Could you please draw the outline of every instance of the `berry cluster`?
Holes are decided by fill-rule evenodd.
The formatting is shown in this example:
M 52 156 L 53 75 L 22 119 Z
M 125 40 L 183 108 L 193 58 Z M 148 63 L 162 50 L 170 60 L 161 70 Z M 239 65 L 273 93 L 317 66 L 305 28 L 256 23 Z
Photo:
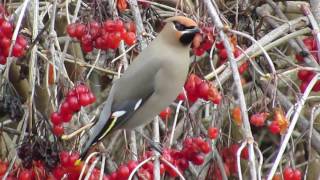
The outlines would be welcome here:
M 317 48 L 318 50 L 316 40 L 312 37 L 308 37 L 304 39 L 303 38 L 303 42 L 307 48 L 310 52 L 312 56 L 316 59 L 317 62 L 319 62 L 318 56 L 317 53 Z M 295 56 L 298 62 L 299 62 L 303 63 L 304 61 L 304 57 L 307 57 L 308 55 L 308 53 L 304 51 L 301 51 L 300 53 Z
M 300 87 L 300 91 L 303 93 L 307 87 L 309 83 L 315 75 L 315 72 L 307 70 L 299 70 L 297 74 L 298 77 L 301 81 Z M 312 37 L 308 37 L 304 39 L 303 40 L 303 41 L 305 45 L 310 52 L 313 57 L 315 58 L 318 63 L 319 61 L 317 47 L 317 45 L 316 40 Z M 308 55 L 309 54 L 304 51 L 302 51 L 298 54 L 296 54 L 296 58 L 298 62 L 303 63 L 304 61 L 304 57 L 307 57 Z M 312 91 L 317 92 L 319 92 L 320 90 L 320 81 L 317 81 L 312 90 Z
M 61 136 L 64 132 L 64 130 L 62 124 L 63 122 L 67 123 L 68 122 L 72 119 L 73 113 L 74 113 L 80 110 L 81 106 L 86 106 L 91 104 L 95 102 L 96 98 L 87 86 L 80 84 L 74 88 L 69 91 L 66 97 L 60 106 L 59 112 L 53 112 L 51 115 L 51 121 L 54 126 L 53 127 L 53 133 L 57 136 Z
M 187 93 L 187 97 L 190 102 L 194 102 L 199 98 L 201 98 L 207 101 L 210 101 L 215 104 L 219 104 L 220 103 L 222 98 L 219 92 L 215 86 L 211 83 L 201 79 L 201 78 L 194 74 L 190 74 L 184 86 L 185 89 Z M 178 100 L 184 100 L 185 98 L 184 94 L 183 92 L 178 95 Z
M 315 72 L 307 70 L 299 70 L 297 74 L 298 78 L 302 81 L 300 85 L 300 91 L 303 93 L 307 87 L 309 83 L 315 75 Z M 320 79 L 319 82 L 318 80 L 312 89 L 312 91 L 317 92 L 319 92 L 320 90 Z
M 185 171 L 189 166 L 190 162 L 196 165 L 201 165 L 204 161 L 204 155 L 209 153 L 211 150 L 209 143 L 208 143 L 201 138 L 186 138 L 183 144 L 183 149 L 179 151 L 175 149 L 164 149 L 162 154 L 162 158 L 174 165 L 181 172 Z M 122 179 L 127 179 L 133 170 L 139 163 L 155 154 L 151 151 L 147 151 L 141 158 L 139 161 L 135 161 L 131 160 L 125 164 L 119 166 L 117 170 L 106 176 L 111 180 Z M 153 179 L 153 166 L 154 166 L 153 162 L 149 161 L 142 166 L 138 171 L 137 175 L 143 179 Z M 172 177 L 176 177 L 179 175 L 171 167 L 162 162 L 161 161 L 160 168 L 160 174 L 168 173 Z
M 239 148 L 239 145 L 237 144 L 233 144 L 229 147 L 222 148 L 221 155 L 223 159 L 225 168 L 228 176 L 230 176 L 230 174 L 236 176 L 238 171 L 237 166 L 237 152 Z M 248 160 L 249 156 L 248 152 L 248 148 L 246 147 L 243 149 L 242 150 L 241 155 L 240 155 L 242 159 L 247 160 Z
M 7 60 L 8 55 L 9 57 L 9 52 L 11 44 L 11 39 L 13 35 L 14 28 L 13 24 L 6 20 L 6 13 L 2 5 L 0 5 L 0 40 L 0 64 L 6 64 Z M 15 57 L 21 57 L 25 54 L 26 50 L 28 44 L 26 38 L 22 35 L 18 35 L 15 44 L 13 45 L 12 54 Z
M 265 112 L 261 112 L 263 113 L 258 113 L 251 115 L 250 119 L 250 123 L 255 126 L 258 127 L 264 126 L 265 122 L 265 121 L 269 115 L 269 113 Z
M 213 27 L 209 26 L 205 26 L 201 28 L 201 32 L 203 33 L 196 34 L 196 35 L 193 41 L 193 53 L 197 56 L 202 56 L 205 52 L 210 50 L 212 47 L 215 40 L 214 30 Z
M 50 175 L 51 176 L 53 176 L 53 179 L 62 179 L 62 177 L 64 177 L 69 180 L 75 180 L 79 179 L 80 174 L 83 168 L 83 162 L 79 161 L 78 162 L 79 157 L 79 153 L 75 152 L 69 153 L 65 151 L 61 151 L 59 155 L 60 159 L 60 164 L 53 169 Z M 100 170 L 96 168 L 94 168 L 91 175 L 90 174 L 89 180 L 98 180 L 100 176 Z M 104 175 L 102 179 L 107 180 L 108 179 L 106 175 Z M 86 172 L 87 174 L 88 169 L 85 169 L 85 173 L 83 177 L 85 177 Z M 89 165 L 90 167 L 90 162 Z
M 269 131 L 273 134 L 284 134 L 288 127 L 289 123 L 284 113 L 281 108 L 277 108 L 274 110 L 273 119 L 271 123 L 268 127 Z
M 286 167 L 283 172 L 283 176 L 284 180 L 301 180 L 301 175 L 302 175 L 300 170 L 296 169 L 293 169 L 289 167 Z
M 135 24 L 131 22 L 125 24 L 122 20 L 118 19 L 116 20 L 107 20 L 101 24 L 95 21 L 91 21 L 91 22 L 87 24 L 77 23 L 69 24 L 67 27 L 67 32 L 69 36 L 75 38 L 80 41 L 81 46 L 83 51 L 87 53 L 92 51 L 95 48 L 104 50 L 111 49 L 117 49 L 122 39 L 125 43 L 130 46 L 134 44 L 136 41 L 135 28 Z

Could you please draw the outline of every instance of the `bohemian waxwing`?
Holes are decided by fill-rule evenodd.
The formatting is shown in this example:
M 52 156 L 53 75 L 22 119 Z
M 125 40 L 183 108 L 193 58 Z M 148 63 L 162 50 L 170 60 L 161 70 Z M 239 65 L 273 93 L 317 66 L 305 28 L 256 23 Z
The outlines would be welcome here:
M 180 16 L 175 16 L 165 20 L 166 24 L 162 30 L 158 35 L 135 59 L 121 77 L 115 81 L 111 89 L 108 97 L 98 121 L 91 127 L 91 133 L 86 141 L 82 150 L 81 157 L 83 158 L 91 146 L 102 139 L 111 132 L 120 129 L 132 129 L 138 126 L 151 122 L 155 116 L 174 101 L 180 91 L 181 91 L 187 76 L 190 60 L 189 56 L 190 46 L 195 34 L 199 32 L 197 25 L 194 21 L 188 18 Z

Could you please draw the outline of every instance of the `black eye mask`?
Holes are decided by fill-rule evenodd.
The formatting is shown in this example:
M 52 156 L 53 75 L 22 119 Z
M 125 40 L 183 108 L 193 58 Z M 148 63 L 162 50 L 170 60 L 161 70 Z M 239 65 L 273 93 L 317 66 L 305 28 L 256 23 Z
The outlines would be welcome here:
M 186 26 L 176 21 L 172 22 L 174 23 L 175 27 L 178 31 L 183 31 L 189 29 L 193 29 L 196 27 L 194 26 Z

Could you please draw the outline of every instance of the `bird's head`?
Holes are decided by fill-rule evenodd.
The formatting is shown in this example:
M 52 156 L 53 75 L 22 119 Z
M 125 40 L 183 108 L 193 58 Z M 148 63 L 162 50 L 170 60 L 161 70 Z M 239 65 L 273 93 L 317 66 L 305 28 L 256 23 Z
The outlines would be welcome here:
M 200 31 L 196 22 L 189 18 L 182 16 L 175 16 L 167 19 L 164 21 L 167 23 L 165 27 L 164 28 L 167 33 L 171 33 L 170 34 L 171 37 L 168 38 L 173 38 L 172 40 L 176 41 L 185 46 L 190 45 L 194 38 L 197 32 L 198 34 Z

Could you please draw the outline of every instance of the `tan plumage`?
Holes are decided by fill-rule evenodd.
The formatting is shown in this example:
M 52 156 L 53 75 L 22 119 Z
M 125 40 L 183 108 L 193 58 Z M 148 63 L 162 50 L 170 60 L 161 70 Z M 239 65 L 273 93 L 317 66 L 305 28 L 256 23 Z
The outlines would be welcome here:
M 84 146 L 82 155 L 84 156 L 92 144 L 100 140 L 112 131 L 119 129 L 131 129 L 149 122 L 162 110 L 170 104 L 176 98 L 177 94 L 181 91 L 187 75 L 190 60 L 189 57 L 190 45 L 195 34 L 199 31 L 195 22 L 187 17 L 177 16 L 165 20 L 167 23 L 154 41 L 138 55 L 120 79 L 116 80 L 113 85 L 105 105 L 97 122 L 92 128 L 92 133 Z

